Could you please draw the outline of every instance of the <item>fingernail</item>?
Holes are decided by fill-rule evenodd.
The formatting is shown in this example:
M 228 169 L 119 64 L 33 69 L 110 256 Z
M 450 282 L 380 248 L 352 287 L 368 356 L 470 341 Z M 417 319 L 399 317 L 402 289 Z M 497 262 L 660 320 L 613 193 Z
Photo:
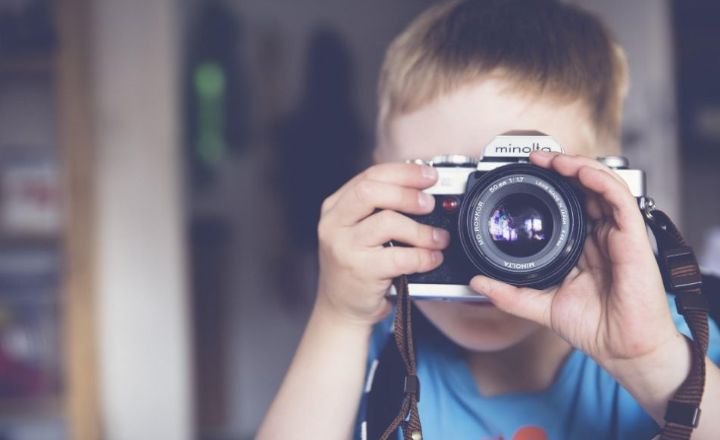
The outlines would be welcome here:
M 433 231 L 433 241 L 438 243 L 442 243 L 447 241 L 449 238 L 449 233 L 443 229 L 439 228 L 434 228 Z
M 437 175 L 437 170 L 433 167 L 423 165 L 421 168 L 422 177 L 425 179 L 433 181 L 437 179 L 438 173 Z
M 424 192 L 420 192 L 418 198 L 418 202 L 421 207 L 425 208 L 429 208 L 433 206 L 434 204 L 434 197 L 431 195 Z
M 443 260 L 443 256 L 442 252 L 438 251 L 433 251 L 431 254 L 432 262 L 436 264 Z

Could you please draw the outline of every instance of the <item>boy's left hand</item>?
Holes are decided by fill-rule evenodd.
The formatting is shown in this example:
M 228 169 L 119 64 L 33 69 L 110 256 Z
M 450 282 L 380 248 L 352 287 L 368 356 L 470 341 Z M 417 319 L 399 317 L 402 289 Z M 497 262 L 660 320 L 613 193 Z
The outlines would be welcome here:
M 585 242 L 583 253 L 578 263 L 561 284 L 543 291 L 527 288 L 519 288 L 482 276 L 476 276 L 470 284 L 473 289 L 487 295 L 497 307 L 507 312 L 548 326 L 572 345 L 586 353 L 611 372 L 626 365 L 655 364 L 661 359 L 689 358 L 689 350 L 683 336 L 677 330 L 672 320 L 661 276 L 649 242 L 644 221 L 635 199 L 624 182 L 611 170 L 595 160 L 583 157 L 549 153 L 533 153 L 530 157 L 532 163 L 578 181 L 587 192 L 586 210 L 593 224 Z

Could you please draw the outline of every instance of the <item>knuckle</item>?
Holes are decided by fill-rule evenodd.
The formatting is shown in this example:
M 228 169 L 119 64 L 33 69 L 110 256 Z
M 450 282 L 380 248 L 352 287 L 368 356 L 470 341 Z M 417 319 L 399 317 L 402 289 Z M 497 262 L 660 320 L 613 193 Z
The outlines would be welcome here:
M 383 197 L 387 203 L 399 210 L 409 209 L 407 207 L 415 207 L 414 203 L 407 194 L 407 190 L 401 188 L 395 187 L 389 187 L 383 192 Z
M 399 249 L 393 253 L 393 262 L 395 267 L 398 272 L 407 273 L 412 270 L 414 265 L 412 260 L 417 259 L 412 257 L 414 253 L 409 251 L 405 252 Z
M 432 269 L 436 266 L 435 261 L 433 258 L 433 252 L 429 250 L 422 250 L 419 257 L 420 261 L 418 271 L 423 272 L 428 271 Z
M 404 189 L 398 196 L 401 202 L 406 206 L 415 208 L 417 207 L 421 207 L 420 204 L 421 191 L 414 189 Z
M 414 227 L 415 231 L 414 232 L 415 236 L 419 243 L 432 243 L 432 228 L 426 225 L 414 221 Z
M 403 226 L 403 220 L 397 212 L 390 210 L 384 210 L 378 213 L 377 227 L 385 231 L 396 231 Z
M 318 223 L 317 232 L 319 241 L 322 243 L 330 242 L 332 241 L 333 229 L 331 225 L 329 224 L 328 220 L 321 217 L 320 221 Z
M 604 164 L 595 160 L 590 159 L 583 164 L 588 168 L 592 168 L 596 170 L 601 171 L 606 173 L 612 177 L 615 178 L 619 177 L 612 169 L 608 167 Z
M 332 260 L 338 263 L 342 266 L 346 266 L 346 254 L 343 246 L 339 245 L 339 244 L 336 240 L 328 245 L 327 249 L 330 256 Z
M 435 265 L 435 261 L 433 257 L 433 252 L 429 250 L 425 250 L 423 253 L 423 270 L 428 270 L 432 269 Z
M 334 193 L 333 195 L 326 197 L 323 201 L 321 205 L 321 213 L 324 213 L 328 211 L 332 205 L 334 198 Z
M 550 160 L 550 164 L 554 167 L 557 166 L 558 163 L 561 162 L 566 155 L 562 154 L 559 154 L 555 156 Z
M 372 180 L 379 178 L 382 170 L 381 165 L 375 165 L 371 166 L 361 173 L 363 177 L 363 178 L 367 179 Z
M 401 215 L 394 211 L 390 210 L 383 210 L 378 213 L 375 225 L 374 226 L 377 231 L 381 231 L 385 235 L 392 240 L 403 242 L 407 241 L 404 237 L 403 233 L 405 228 L 404 221 Z
M 356 185 L 354 189 L 354 193 L 357 199 L 362 202 L 367 202 L 371 200 L 373 195 L 374 189 L 374 185 L 370 182 L 366 180 L 362 180 Z
M 396 219 L 396 214 L 393 210 L 385 209 L 375 214 L 377 217 L 377 221 L 379 226 L 385 226 L 394 223 Z

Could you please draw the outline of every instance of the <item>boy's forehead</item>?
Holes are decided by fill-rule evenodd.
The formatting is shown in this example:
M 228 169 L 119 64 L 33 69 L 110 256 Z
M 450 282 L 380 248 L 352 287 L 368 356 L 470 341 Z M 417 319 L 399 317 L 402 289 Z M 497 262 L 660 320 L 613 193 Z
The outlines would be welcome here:
M 487 79 L 464 86 L 433 101 L 411 113 L 396 116 L 386 124 L 386 132 L 376 155 L 380 161 L 396 161 L 417 158 L 427 159 L 439 154 L 461 154 L 476 157 L 482 156 L 484 146 L 496 135 L 511 130 L 538 130 L 553 136 L 563 147 L 566 153 L 581 154 L 592 157 L 602 155 L 602 148 L 596 144 L 596 135 L 586 106 L 579 102 L 569 102 L 511 88 L 506 81 L 495 79 Z

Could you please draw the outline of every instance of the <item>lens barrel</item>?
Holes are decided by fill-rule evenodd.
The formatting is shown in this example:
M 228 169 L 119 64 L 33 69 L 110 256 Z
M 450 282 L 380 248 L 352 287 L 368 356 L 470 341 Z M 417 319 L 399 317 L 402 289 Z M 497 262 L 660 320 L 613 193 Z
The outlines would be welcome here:
M 458 218 L 458 228 L 461 245 L 467 257 L 481 274 L 518 286 L 526 286 L 541 289 L 560 283 L 576 264 L 582 251 L 586 232 L 586 221 L 583 206 L 583 194 L 563 177 L 551 171 L 529 164 L 510 164 L 478 175 L 477 179 L 469 182 Z

